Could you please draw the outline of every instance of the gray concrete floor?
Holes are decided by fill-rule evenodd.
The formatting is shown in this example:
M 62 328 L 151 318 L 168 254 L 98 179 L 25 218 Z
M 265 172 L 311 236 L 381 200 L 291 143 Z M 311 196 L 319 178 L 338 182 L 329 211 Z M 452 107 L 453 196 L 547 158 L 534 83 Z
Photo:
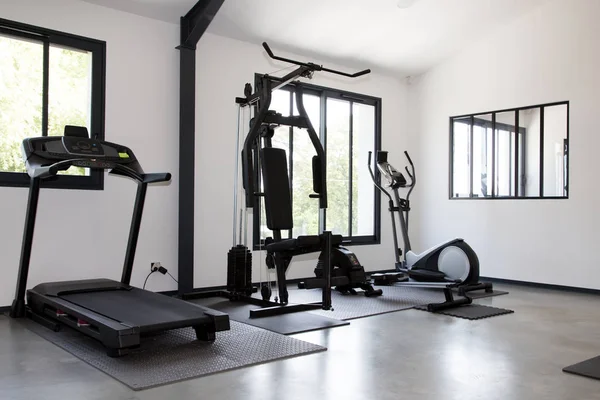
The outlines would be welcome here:
M 42 399 L 46 400 L 85 399 L 252 399 L 269 400 L 324 399 L 443 399 L 447 400 L 492 399 L 600 399 L 600 381 L 562 373 L 563 367 L 600 354 L 600 297 L 596 296 L 499 285 L 498 289 L 510 291 L 510 295 L 481 300 L 477 303 L 513 309 L 516 313 L 478 321 L 470 321 L 413 310 L 404 311 L 355 320 L 348 326 L 298 335 L 294 337 L 328 347 L 328 351 L 223 373 L 139 392 L 134 392 L 101 372 L 42 339 L 5 317 L 0 317 L 0 399 Z

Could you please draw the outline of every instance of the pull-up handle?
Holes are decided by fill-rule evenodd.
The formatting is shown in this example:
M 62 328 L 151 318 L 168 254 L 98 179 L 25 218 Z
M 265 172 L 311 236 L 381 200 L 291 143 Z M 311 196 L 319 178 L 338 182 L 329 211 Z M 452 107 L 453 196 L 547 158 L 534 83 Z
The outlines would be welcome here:
M 353 78 L 359 77 L 363 75 L 369 74 L 372 70 L 368 69 L 351 74 L 344 72 L 331 69 L 325 68 L 321 65 L 319 65 L 312 63 L 307 63 L 278 56 L 276 57 L 266 42 L 263 42 L 262 44 L 269 57 L 275 60 L 281 61 L 301 66 L 307 67 L 315 71 L 322 71 Z

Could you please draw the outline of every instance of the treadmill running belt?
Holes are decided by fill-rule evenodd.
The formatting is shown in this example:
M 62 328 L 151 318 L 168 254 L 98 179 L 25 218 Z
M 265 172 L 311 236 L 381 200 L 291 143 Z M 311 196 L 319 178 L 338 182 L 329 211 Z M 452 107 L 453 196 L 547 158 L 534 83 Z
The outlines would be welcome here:
M 117 290 L 70 294 L 59 296 L 63 299 L 125 324 L 133 326 L 140 326 L 142 333 L 145 326 L 175 323 L 184 320 L 204 319 L 206 317 L 202 308 L 190 303 L 184 302 L 177 299 L 136 288 L 130 290 Z

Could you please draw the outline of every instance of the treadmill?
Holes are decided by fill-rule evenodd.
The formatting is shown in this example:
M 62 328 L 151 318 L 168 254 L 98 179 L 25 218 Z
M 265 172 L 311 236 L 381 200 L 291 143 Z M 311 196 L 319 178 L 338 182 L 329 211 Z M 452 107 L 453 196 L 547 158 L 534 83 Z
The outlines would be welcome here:
M 26 138 L 22 144 L 22 150 L 30 180 L 30 186 L 16 293 L 10 312 L 10 317 L 19 318 L 27 316 L 57 332 L 63 324 L 98 340 L 106 347 L 108 355 L 113 357 L 125 355 L 132 349 L 139 346 L 141 336 L 173 329 L 193 327 L 198 340 L 214 342 L 217 331 L 230 330 L 229 315 L 175 298 L 130 286 L 130 282 L 147 188 L 149 183 L 166 182 L 171 178 L 170 173 L 144 173 L 133 152 L 127 147 L 118 144 L 88 138 L 87 128 L 66 126 L 65 136 Z M 110 173 L 131 178 L 138 183 L 137 191 L 121 280 L 98 279 L 42 283 L 26 291 L 33 235 L 41 180 L 52 177 L 71 166 L 77 166 L 92 169 L 111 170 Z

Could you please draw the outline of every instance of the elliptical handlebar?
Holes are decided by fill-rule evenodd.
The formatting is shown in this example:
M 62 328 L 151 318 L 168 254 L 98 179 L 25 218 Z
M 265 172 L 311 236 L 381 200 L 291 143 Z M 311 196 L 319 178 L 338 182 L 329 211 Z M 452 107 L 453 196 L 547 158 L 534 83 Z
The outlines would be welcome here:
M 267 43 L 263 41 L 262 45 L 269 57 L 275 60 L 289 63 L 294 64 L 300 66 L 309 68 L 314 71 L 322 71 L 331 73 L 343 76 L 352 78 L 356 78 L 370 73 L 371 71 L 370 69 L 366 69 L 352 74 L 341 71 L 326 68 L 321 65 L 310 63 L 302 62 L 295 60 L 278 56 L 275 55 Z
M 404 167 L 407 173 L 411 179 L 411 184 L 406 186 L 409 186 L 410 188 L 406 196 L 407 201 L 409 199 L 410 195 L 414 188 L 416 184 L 416 177 L 415 168 L 412 160 L 407 151 L 403 151 L 410 165 L 410 171 L 408 167 Z
M 376 188 L 377 188 L 382 192 L 388 197 L 390 202 L 393 203 L 393 200 L 391 196 L 388 191 L 387 191 L 376 181 L 374 173 L 372 167 L 371 168 L 372 153 L 370 150 L 368 153 L 368 166 L 371 177 Z
M 405 155 L 408 160 L 408 161 L 413 168 L 414 168 L 414 165 L 407 151 L 404 151 L 404 153 Z
M 403 185 L 401 186 L 409 189 L 406 195 L 406 200 L 408 201 L 411 193 L 416 185 L 416 176 L 414 164 L 410 156 L 407 151 L 403 151 L 409 163 L 410 167 L 406 166 L 405 170 L 407 174 L 411 180 L 410 184 Z M 371 166 L 372 158 L 372 153 L 373 152 L 369 151 L 368 156 L 368 166 L 371 177 L 375 186 L 387 196 L 391 201 L 392 198 L 388 191 L 383 188 L 376 180 Z M 383 160 L 388 167 L 395 172 L 395 168 L 387 162 L 387 155 Z

